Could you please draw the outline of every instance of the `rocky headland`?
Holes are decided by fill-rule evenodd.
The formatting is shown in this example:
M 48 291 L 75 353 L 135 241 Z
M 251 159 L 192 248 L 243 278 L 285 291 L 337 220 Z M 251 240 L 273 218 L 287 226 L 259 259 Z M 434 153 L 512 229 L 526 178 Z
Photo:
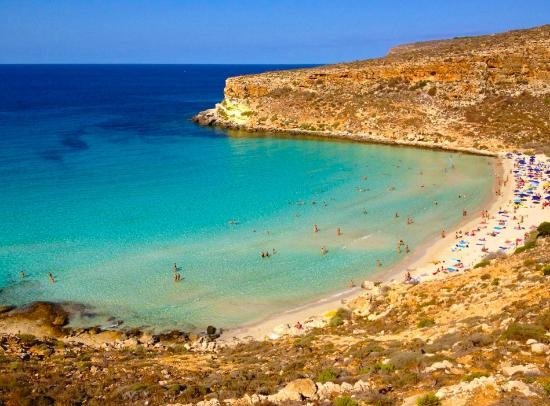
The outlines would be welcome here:
M 223 100 L 212 109 L 199 113 L 194 119 L 197 123 L 239 130 L 294 133 L 385 143 L 471 151 L 481 153 L 515 149 L 548 152 L 550 141 L 550 24 L 540 27 L 492 35 L 416 43 L 395 47 L 383 58 L 302 69 L 271 72 L 227 78 Z

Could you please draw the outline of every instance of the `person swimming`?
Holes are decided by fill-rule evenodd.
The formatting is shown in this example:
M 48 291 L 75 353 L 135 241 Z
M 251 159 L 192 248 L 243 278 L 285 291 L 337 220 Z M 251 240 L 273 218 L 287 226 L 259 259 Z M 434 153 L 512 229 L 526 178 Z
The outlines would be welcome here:
M 320 251 L 322 255 L 324 255 L 328 253 L 328 249 L 324 246 L 322 246 Z

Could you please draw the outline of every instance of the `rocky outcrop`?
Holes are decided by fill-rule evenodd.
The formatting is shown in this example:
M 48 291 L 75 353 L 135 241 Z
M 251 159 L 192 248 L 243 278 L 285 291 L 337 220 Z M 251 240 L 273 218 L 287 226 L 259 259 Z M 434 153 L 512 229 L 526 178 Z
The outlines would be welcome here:
M 550 25 L 488 36 L 463 38 L 406 45 L 394 48 L 384 58 L 304 69 L 272 72 L 229 78 L 226 82 L 223 101 L 211 109 L 197 115 L 194 120 L 200 124 L 252 131 L 282 131 L 387 143 L 394 143 L 454 149 L 466 148 L 481 151 L 498 151 L 512 147 L 545 150 L 550 144 Z
M 0 330 L 4 332 L 23 332 L 41 337 L 46 336 L 58 336 L 62 335 L 62 328 L 69 322 L 69 314 L 62 305 L 49 302 L 41 302 L 39 301 L 20 308 L 11 307 L 9 311 L 0 314 Z

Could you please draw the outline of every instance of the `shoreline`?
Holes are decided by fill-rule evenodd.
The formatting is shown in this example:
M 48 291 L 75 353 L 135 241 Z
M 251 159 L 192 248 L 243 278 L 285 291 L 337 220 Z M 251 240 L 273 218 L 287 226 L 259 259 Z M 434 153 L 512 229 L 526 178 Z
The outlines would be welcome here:
M 469 251 L 464 255 L 453 252 L 453 247 L 457 240 L 454 235 L 462 230 L 474 229 L 484 220 L 479 210 L 488 210 L 490 216 L 494 219 L 500 208 L 505 207 L 512 202 L 514 194 L 514 180 L 510 174 L 513 168 L 513 162 L 503 155 L 499 155 L 493 165 L 494 175 L 490 193 L 482 205 L 477 208 L 477 212 L 466 217 L 450 230 L 446 230 L 446 238 L 434 235 L 415 250 L 409 258 L 405 258 L 388 269 L 376 272 L 364 279 L 368 282 L 401 283 L 404 272 L 409 271 L 412 278 L 419 278 L 420 283 L 436 279 L 441 279 L 459 275 L 465 271 L 472 268 L 486 256 L 497 251 L 494 246 L 486 252 Z M 292 331 L 294 323 L 309 324 L 314 328 L 326 323 L 328 318 L 325 314 L 346 306 L 346 301 L 361 297 L 363 290 L 360 286 L 341 291 L 313 302 L 267 317 L 257 322 L 242 326 L 225 330 L 220 340 L 229 344 L 249 340 L 276 339 L 286 335 L 298 335 L 304 331 Z M 465 269 L 460 272 L 440 272 L 436 275 L 433 274 L 434 260 L 446 262 L 439 258 L 449 258 L 450 254 L 461 259 Z M 507 184 L 502 186 L 498 196 L 496 192 L 507 176 L 509 177 Z
M 326 313 L 332 313 L 340 307 L 345 307 L 348 302 L 362 296 L 365 291 L 362 287 L 364 281 L 371 284 L 375 282 L 386 283 L 401 283 L 403 274 L 408 270 L 413 278 L 422 278 L 421 282 L 451 277 L 462 273 L 441 273 L 437 275 L 431 274 L 434 267 L 433 260 L 450 255 L 452 246 L 456 240 L 454 235 L 457 231 L 475 227 L 482 219 L 480 211 L 488 208 L 489 212 L 493 217 L 500 207 L 505 206 L 512 201 L 514 193 L 514 181 L 510 174 L 513 167 L 513 161 L 502 154 L 491 162 L 493 173 L 493 181 L 491 185 L 491 191 L 479 206 L 450 230 L 446 230 L 447 236 L 443 239 L 435 234 L 428 238 L 407 256 L 385 270 L 376 271 L 368 276 L 361 280 L 360 286 L 337 291 L 311 302 L 301 304 L 289 309 L 266 317 L 258 321 L 236 327 L 222 328 L 223 334 L 216 340 L 224 346 L 249 340 L 275 339 L 288 335 L 295 335 L 300 334 L 304 331 L 290 333 L 291 326 L 298 322 L 308 324 L 308 328 L 325 326 L 330 317 Z M 487 252 L 477 254 L 464 259 L 465 271 L 496 250 L 492 249 Z M 125 327 L 100 329 L 107 333 L 124 333 Z M 500 196 L 495 193 L 506 176 L 511 177 L 510 182 L 500 189 Z M 282 324 L 288 326 L 287 330 L 279 328 Z M 543 155 L 538 155 L 545 160 L 549 158 Z M 148 329 L 139 329 L 146 333 Z
M 359 132 L 355 133 L 344 131 L 330 131 L 308 130 L 294 128 L 284 129 L 258 126 L 254 128 L 250 128 L 226 121 L 219 121 L 219 117 L 213 122 L 203 122 L 202 117 L 209 114 L 217 114 L 214 112 L 210 113 L 211 109 L 200 112 L 190 120 L 201 126 L 225 131 L 230 137 L 241 134 L 248 136 L 257 136 L 257 133 L 262 133 L 271 134 L 279 138 L 293 138 L 297 136 L 335 141 L 336 140 L 369 144 L 386 145 L 401 147 L 409 147 L 440 151 L 458 152 L 468 154 L 493 157 L 498 158 L 504 151 L 499 152 L 459 146 L 450 144 L 446 145 L 442 144 L 436 144 L 430 141 L 411 140 L 401 139 L 389 139 L 385 137 Z

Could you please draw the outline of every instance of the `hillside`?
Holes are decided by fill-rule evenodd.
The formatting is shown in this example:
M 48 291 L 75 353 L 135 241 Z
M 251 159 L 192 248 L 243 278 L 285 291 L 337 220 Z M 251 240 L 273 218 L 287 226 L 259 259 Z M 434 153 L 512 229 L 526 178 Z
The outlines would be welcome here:
M 236 129 L 295 132 L 380 142 L 409 144 L 445 148 L 471 148 L 493 152 L 514 148 L 544 152 L 550 148 L 550 24 L 545 26 L 493 35 L 409 44 L 394 48 L 383 58 L 304 69 L 272 72 L 229 78 L 226 83 L 224 100 L 213 109 L 198 114 L 195 118 L 198 123 Z
M 297 404 L 382 405 L 548 405 L 550 397 L 550 238 L 541 236 L 512 255 L 482 262 L 477 268 L 453 277 L 414 285 L 399 283 L 365 284 L 362 296 L 349 302 L 332 317 L 328 326 L 273 341 L 254 341 L 216 348 L 207 344 L 209 336 L 194 339 L 202 345 L 191 345 L 192 337 L 185 335 L 141 336 L 133 330 L 125 332 L 73 331 L 66 336 L 40 338 L 26 334 L 3 334 L 0 338 L 0 404 L 10 405 L 29 404 L 185 404 L 199 401 L 203 405 Z M 62 314 L 39 314 L 35 305 L 32 315 L 56 330 Z

